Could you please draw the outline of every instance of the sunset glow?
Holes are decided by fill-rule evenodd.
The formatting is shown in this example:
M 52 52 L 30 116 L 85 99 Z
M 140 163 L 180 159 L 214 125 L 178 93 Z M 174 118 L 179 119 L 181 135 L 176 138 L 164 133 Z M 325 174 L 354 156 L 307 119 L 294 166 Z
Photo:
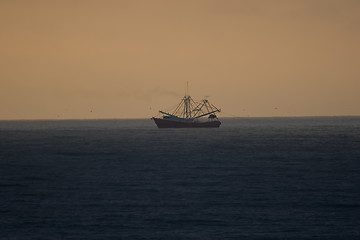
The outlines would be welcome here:
M 189 81 L 191 96 L 196 99 L 207 97 L 224 111 L 222 116 L 256 117 L 261 116 L 313 116 L 360 115 L 360 1 L 343 0 L 333 1 L 329 0 L 239 1 L 196 0 L 192 1 L 0 1 L 0 119 L 30 119 L 151 118 L 160 109 L 177 103 L 185 93 L 185 81 Z

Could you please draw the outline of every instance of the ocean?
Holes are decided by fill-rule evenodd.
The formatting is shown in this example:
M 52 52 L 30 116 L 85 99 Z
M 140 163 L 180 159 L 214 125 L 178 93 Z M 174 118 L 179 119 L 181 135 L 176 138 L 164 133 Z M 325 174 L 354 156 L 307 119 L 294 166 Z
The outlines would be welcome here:
M 360 117 L 300 117 L 296 118 L 224 118 L 219 129 L 158 129 L 150 119 L 127 120 L 0 121 L 0 240 L 39 239 L 327 239 L 360 239 Z

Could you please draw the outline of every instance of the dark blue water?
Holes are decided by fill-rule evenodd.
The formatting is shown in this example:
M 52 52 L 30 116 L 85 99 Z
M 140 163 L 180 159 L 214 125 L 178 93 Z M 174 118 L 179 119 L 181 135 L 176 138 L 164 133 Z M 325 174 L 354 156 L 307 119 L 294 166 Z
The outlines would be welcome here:
M 0 239 L 211 239 L 360 239 L 360 117 L 320 117 L 316 118 L 258 118 L 224 119 L 220 129 L 157 129 L 151 120 L 36 121 L 0 121 Z

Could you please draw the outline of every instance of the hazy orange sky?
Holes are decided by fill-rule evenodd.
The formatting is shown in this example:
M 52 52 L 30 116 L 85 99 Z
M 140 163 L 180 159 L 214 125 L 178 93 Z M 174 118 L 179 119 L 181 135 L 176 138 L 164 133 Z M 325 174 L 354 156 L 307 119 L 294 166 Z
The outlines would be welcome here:
M 208 96 L 210 101 L 225 112 L 241 117 L 252 116 L 287 116 L 360 115 L 360 1 L 341 0 L 335 1 L 327 0 L 243 1 L 239 0 L 123 1 L 35 1 L 1 0 L 0 8 L 0 119 L 134 118 L 147 118 L 157 114 L 157 110 L 176 104 L 184 94 L 185 82 L 189 80 L 191 97 L 198 99 Z

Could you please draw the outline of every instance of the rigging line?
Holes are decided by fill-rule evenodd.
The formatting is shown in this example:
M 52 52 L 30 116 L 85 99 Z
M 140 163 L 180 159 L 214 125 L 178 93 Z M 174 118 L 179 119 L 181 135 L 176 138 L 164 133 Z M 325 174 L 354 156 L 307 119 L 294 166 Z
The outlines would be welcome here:
M 241 116 L 239 116 L 223 111 L 220 112 L 223 114 L 225 114 L 232 117 L 241 118 Z
M 198 116 L 193 119 L 195 119 L 208 115 L 213 114 L 211 113 L 219 112 L 216 110 L 211 112 L 205 113 L 202 115 Z
M 164 109 L 164 111 L 171 111 L 169 110 L 176 108 L 174 107 L 178 106 L 178 104 L 175 104 L 171 106 Z
M 211 107 L 217 110 L 219 110 L 217 107 L 210 103 L 209 103 Z
M 204 104 L 208 112 L 210 112 L 209 107 L 208 109 L 208 104 L 209 104 L 207 100 L 206 100 L 205 104 Z M 205 100 L 204 99 L 204 101 L 205 101 Z
M 180 104 L 179 103 L 174 111 L 174 114 L 178 113 L 179 109 L 180 110 L 183 103 L 183 101 L 181 101 Z
M 198 103 L 198 104 L 195 108 L 197 112 L 195 113 L 194 117 L 197 116 L 201 111 L 202 113 L 203 102 L 202 102 Z

